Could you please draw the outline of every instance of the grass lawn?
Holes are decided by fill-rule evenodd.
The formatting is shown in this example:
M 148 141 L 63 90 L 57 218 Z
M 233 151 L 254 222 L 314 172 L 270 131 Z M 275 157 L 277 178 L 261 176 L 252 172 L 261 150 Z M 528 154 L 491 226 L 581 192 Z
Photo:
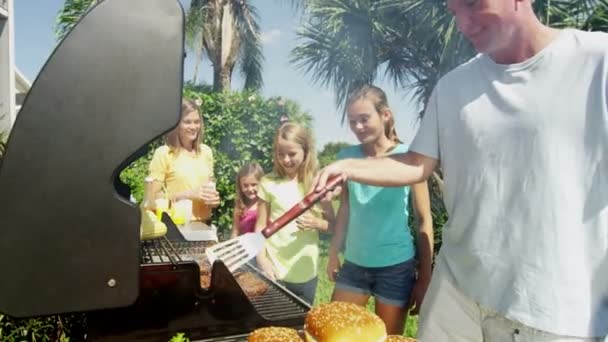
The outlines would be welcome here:
M 320 245 L 321 251 L 320 255 L 318 275 L 319 279 L 315 297 L 314 305 L 316 305 L 330 301 L 331 296 L 334 287 L 334 283 L 328 280 L 326 273 L 327 259 L 328 261 L 327 254 L 328 242 L 323 239 Z M 408 317 L 404 334 L 404 336 L 411 337 L 415 337 L 418 323 L 418 316 Z M 370 311 L 374 312 L 374 302 L 372 297 L 367 306 Z

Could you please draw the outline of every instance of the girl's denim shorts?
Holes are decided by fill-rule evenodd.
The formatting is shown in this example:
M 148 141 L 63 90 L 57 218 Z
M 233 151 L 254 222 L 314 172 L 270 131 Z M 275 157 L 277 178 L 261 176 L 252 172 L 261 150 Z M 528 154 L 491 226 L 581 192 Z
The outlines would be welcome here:
M 404 262 L 390 266 L 380 267 L 365 267 L 357 265 L 346 260 L 337 274 L 335 289 L 375 296 L 376 300 L 389 305 L 405 308 L 409 303 L 410 295 L 416 280 L 416 260 L 413 258 Z

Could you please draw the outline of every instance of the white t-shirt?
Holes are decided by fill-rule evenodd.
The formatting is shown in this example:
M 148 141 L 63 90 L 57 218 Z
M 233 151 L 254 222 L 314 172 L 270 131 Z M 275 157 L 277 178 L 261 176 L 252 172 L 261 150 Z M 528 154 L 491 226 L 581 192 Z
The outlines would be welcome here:
M 608 330 L 608 34 L 563 30 L 556 40 L 535 56 L 519 64 L 499 65 L 482 53 L 444 76 L 433 91 L 420 130 L 411 146 L 411 150 L 440 160 L 445 178 L 445 201 L 450 220 L 444 228 L 440 258 L 455 285 L 474 300 L 528 326 L 555 334 L 586 337 L 606 336 Z

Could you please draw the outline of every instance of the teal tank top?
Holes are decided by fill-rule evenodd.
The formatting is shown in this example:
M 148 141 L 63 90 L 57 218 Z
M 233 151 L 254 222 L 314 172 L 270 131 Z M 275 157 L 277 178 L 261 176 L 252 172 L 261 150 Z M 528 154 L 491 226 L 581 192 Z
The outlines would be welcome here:
M 345 245 L 345 259 L 355 264 L 366 267 L 381 267 L 394 265 L 409 260 L 415 256 L 415 249 L 408 225 L 408 211 L 409 187 L 382 187 L 367 185 L 348 180 L 347 184 L 350 206 Z M 345 147 L 338 154 L 337 159 L 358 158 L 366 158 L 361 145 Z M 407 152 L 408 148 L 403 144 L 399 144 L 388 154 L 395 154 Z

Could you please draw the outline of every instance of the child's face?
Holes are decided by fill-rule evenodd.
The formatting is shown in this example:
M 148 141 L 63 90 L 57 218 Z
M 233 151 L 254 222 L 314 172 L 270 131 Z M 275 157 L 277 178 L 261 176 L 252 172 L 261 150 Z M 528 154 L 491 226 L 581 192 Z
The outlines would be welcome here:
M 250 201 L 255 201 L 257 198 L 257 194 L 259 182 L 254 175 L 247 175 L 240 178 L 240 187 L 242 192 L 246 198 Z
M 369 143 L 374 143 L 383 136 L 384 136 L 385 124 L 388 119 L 388 113 L 381 114 L 377 112 L 372 102 L 366 99 L 360 99 L 350 104 L 346 110 L 350 128 L 360 142 L 364 144 Z
M 301 145 L 297 143 L 281 139 L 279 139 L 277 146 L 277 155 L 279 164 L 282 166 L 286 174 L 290 177 L 294 177 L 297 175 L 299 168 L 303 162 L 305 157 L 305 152 Z
M 202 121 L 199 115 L 198 111 L 191 111 L 182 117 L 178 126 L 178 134 L 180 142 L 183 146 L 191 146 L 198 138 L 198 136 L 201 131 Z

